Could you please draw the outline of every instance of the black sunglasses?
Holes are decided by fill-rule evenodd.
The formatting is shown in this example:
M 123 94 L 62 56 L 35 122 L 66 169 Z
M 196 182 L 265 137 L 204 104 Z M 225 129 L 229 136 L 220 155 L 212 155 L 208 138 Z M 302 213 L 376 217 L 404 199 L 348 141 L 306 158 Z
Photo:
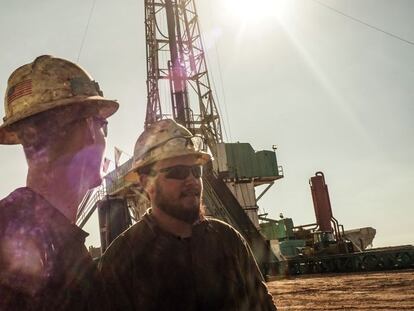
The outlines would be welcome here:
M 81 122 L 85 122 L 91 131 L 95 127 L 96 129 L 101 130 L 105 138 L 106 136 L 107 138 L 108 130 L 108 122 L 106 119 L 99 116 L 91 116 L 93 117 L 81 118 L 77 118 L 68 122 L 68 123 L 62 125 L 62 128 L 67 131 L 70 131 L 71 127 L 75 126 L 79 123 Z
M 183 180 L 187 178 L 190 174 L 191 173 L 196 178 L 200 178 L 202 175 L 202 166 L 200 165 L 189 166 L 183 165 L 176 165 L 178 166 L 173 166 L 161 169 L 158 172 L 163 173 L 164 173 L 166 178 L 171 179 Z M 157 173 L 157 171 L 152 172 Z

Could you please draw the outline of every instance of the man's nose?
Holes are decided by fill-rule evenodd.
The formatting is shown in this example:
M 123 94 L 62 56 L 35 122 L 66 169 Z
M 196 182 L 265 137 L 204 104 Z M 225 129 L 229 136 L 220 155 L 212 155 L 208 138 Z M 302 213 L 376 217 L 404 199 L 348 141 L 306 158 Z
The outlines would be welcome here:
M 192 171 L 190 169 L 190 172 L 188 176 L 186 177 L 185 181 L 186 183 L 190 183 L 199 184 L 201 182 L 201 178 L 196 177 Z

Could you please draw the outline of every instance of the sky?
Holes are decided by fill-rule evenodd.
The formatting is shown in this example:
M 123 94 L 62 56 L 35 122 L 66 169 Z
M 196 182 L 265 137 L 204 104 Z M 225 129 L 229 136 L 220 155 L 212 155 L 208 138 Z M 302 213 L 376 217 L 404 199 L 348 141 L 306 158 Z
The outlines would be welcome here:
M 260 209 L 276 219 L 280 213 L 293 219 L 295 225 L 314 223 L 315 219 L 308 179 L 318 171 L 323 171 L 329 188 L 333 214 L 346 229 L 371 226 L 377 229 L 374 247 L 414 244 L 414 121 L 414 56 L 414 0 L 257 0 L 253 2 L 245 0 L 197 0 L 197 5 L 210 75 L 217 103 L 222 114 L 226 142 L 250 142 L 255 150 L 271 150 L 272 145 L 277 145 L 278 164 L 283 166 L 284 178 L 278 181 L 259 202 Z M 4 94 L 10 72 L 44 53 L 78 62 L 98 81 L 106 97 L 119 100 L 120 109 L 109 121 L 109 132 L 106 156 L 112 160 L 115 146 L 124 151 L 123 160 L 132 154 L 135 141 L 143 129 L 146 107 L 146 73 L 145 52 L 144 1 L 74 0 L 70 1 L 54 0 L 0 0 L 0 89 Z M 25 185 L 27 166 L 20 146 L 0 146 L 0 197 L 4 197 L 16 188 Z M 90 233 L 87 245 L 100 245 L 95 217 L 83 228 Z

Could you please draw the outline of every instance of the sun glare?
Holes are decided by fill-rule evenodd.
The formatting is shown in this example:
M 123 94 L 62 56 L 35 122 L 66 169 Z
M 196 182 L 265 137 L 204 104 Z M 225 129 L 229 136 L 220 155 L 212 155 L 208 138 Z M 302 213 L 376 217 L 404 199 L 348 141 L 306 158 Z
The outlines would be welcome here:
M 241 19 L 244 21 L 259 21 L 264 18 L 274 17 L 280 19 L 285 19 L 289 14 L 291 12 L 292 0 L 225 0 L 227 10 L 229 14 Z

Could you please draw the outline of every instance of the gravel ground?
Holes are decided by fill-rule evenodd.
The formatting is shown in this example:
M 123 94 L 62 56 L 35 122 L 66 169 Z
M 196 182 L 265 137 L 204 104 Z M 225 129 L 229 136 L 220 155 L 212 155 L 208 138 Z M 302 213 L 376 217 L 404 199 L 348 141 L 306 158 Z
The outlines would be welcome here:
M 280 311 L 285 310 L 395 310 L 414 310 L 414 270 L 403 270 L 405 271 L 376 272 L 372 273 L 338 274 L 303 276 L 269 282 L 268 287 L 273 296 Z

